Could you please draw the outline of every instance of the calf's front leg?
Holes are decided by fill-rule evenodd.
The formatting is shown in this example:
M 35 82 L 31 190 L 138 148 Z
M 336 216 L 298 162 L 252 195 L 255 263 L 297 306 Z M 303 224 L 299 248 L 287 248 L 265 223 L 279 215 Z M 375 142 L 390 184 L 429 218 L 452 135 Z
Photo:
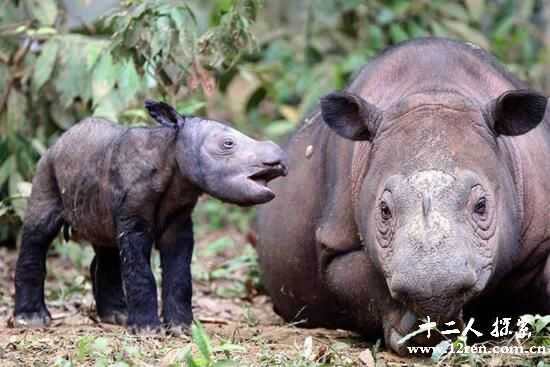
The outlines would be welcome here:
M 164 323 L 169 330 L 177 334 L 181 333 L 188 328 L 193 319 L 192 307 L 191 303 L 192 293 L 191 263 L 194 244 L 193 231 L 193 226 L 190 217 L 183 220 L 174 222 L 163 235 L 159 244 L 162 272 L 162 310 Z
M 128 311 L 127 325 L 132 332 L 156 330 L 160 327 L 160 320 L 158 315 L 157 294 L 155 279 L 150 266 L 150 259 L 153 242 L 150 227 L 147 222 L 139 218 L 126 218 L 118 220 L 118 243 L 120 255 L 122 281 L 125 292 Z

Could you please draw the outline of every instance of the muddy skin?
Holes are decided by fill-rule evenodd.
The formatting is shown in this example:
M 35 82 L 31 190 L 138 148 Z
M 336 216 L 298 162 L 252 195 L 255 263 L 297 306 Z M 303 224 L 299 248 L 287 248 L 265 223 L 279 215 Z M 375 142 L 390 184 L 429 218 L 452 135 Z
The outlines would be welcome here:
M 194 242 L 191 214 L 199 196 L 204 192 L 227 202 L 245 206 L 266 203 L 275 196 L 266 183 L 287 173 L 286 154 L 275 143 L 256 141 L 222 123 L 197 117 L 179 115 L 173 108 L 164 103 L 148 101 L 146 107 L 151 115 L 161 126 L 154 128 L 125 128 L 105 120 L 90 118 L 79 123 L 62 135 L 39 162 L 23 226 L 22 243 L 15 272 L 15 325 L 25 327 L 45 326 L 52 320 L 44 301 L 44 281 L 46 273 L 46 254 L 51 242 L 63 226 L 70 227 L 74 238 L 94 244 L 95 256 L 91 265 L 91 276 L 98 315 L 103 322 L 126 324 L 133 331 L 157 330 L 161 324 L 157 309 L 157 291 L 150 265 L 150 257 L 154 244 L 160 252 L 162 272 L 162 318 L 167 328 L 178 333 L 188 327 L 193 318 L 191 303 L 192 292 L 190 266 Z
M 550 204 L 550 118 L 547 112 L 547 97 L 533 91 L 506 71 L 491 55 L 475 45 L 435 38 L 407 42 L 387 50 L 363 67 L 345 91 L 332 93 L 322 98 L 318 109 L 304 121 L 287 144 L 290 173 L 286 180 L 273 184 L 276 199 L 258 210 L 257 248 L 266 286 L 277 312 L 288 321 L 304 320 L 307 327 L 321 326 L 354 330 L 369 338 L 384 336 L 386 344 L 397 353 L 406 353 L 406 345 L 396 343 L 400 338 L 417 329 L 420 319 L 428 316 L 439 324 L 453 320 L 459 325 L 471 316 L 476 316 L 476 327 L 481 322 L 494 322 L 494 316 L 506 317 L 527 313 L 550 314 L 550 225 L 547 208 Z M 437 340 L 418 337 L 411 343 L 433 345 Z

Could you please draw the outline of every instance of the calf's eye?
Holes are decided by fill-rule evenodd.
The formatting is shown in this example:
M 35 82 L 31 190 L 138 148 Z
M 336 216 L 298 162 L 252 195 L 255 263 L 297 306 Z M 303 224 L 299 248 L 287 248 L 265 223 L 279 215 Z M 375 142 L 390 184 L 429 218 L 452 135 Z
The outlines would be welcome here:
M 232 149 L 235 145 L 235 141 L 234 143 L 233 139 L 227 138 L 225 138 L 223 142 L 223 147 L 226 149 Z

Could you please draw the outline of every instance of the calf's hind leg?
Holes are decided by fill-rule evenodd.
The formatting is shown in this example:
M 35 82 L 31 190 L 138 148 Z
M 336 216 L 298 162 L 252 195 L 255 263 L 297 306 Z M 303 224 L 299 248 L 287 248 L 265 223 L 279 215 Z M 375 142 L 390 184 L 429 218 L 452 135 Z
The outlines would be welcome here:
M 122 283 L 120 256 L 117 247 L 110 247 L 94 246 L 95 252 L 95 256 L 91 263 L 90 270 L 94 296 L 96 304 L 97 314 L 102 322 L 121 325 L 125 325 L 127 320 L 127 308 Z
M 16 326 L 25 327 L 39 327 L 47 325 L 51 320 L 51 316 L 47 309 L 44 299 L 44 285 L 46 273 L 46 258 L 49 245 L 59 231 L 63 223 L 62 214 L 62 203 L 57 191 L 57 187 L 49 175 L 44 175 L 39 166 L 39 172 L 33 182 L 33 188 L 24 221 L 21 247 L 15 270 L 15 301 L 14 322 Z

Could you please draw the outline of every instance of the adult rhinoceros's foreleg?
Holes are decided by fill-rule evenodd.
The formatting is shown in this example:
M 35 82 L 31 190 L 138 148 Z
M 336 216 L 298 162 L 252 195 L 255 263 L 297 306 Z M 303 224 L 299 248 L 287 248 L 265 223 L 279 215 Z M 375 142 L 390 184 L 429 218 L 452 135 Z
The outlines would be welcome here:
M 127 307 L 123 289 L 121 273 L 121 268 L 119 252 L 117 247 L 110 247 L 94 246 L 95 252 L 95 256 L 91 264 L 90 269 L 94 296 L 98 315 L 101 321 L 114 324 L 125 325 L 127 320 Z
M 171 227 L 163 237 L 160 246 L 160 251 L 162 271 L 162 311 L 164 322 L 169 330 L 176 333 L 180 333 L 189 326 L 193 319 L 192 307 L 191 303 L 192 295 L 191 262 L 194 243 L 193 234 L 193 227 L 190 217 L 180 225 L 175 225 Z
M 46 258 L 49 245 L 60 229 L 63 221 L 61 216 L 62 210 L 61 201 L 57 198 L 43 197 L 44 192 L 39 192 L 37 187 L 29 202 L 29 209 L 26 214 L 23 227 L 22 242 L 15 270 L 15 325 L 21 327 L 39 327 L 47 325 L 52 320 L 44 301 L 44 284 L 46 273 Z
M 543 283 L 542 295 L 542 299 L 543 309 L 541 313 L 548 315 L 550 314 L 550 256 L 549 256 L 546 262 L 546 264 L 543 273 L 543 278 L 542 285 Z
M 131 217 L 125 217 L 117 221 L 118 242 L 120 255 L 122 281 L 125 293 L 128 310 L 128 317 L 127 324 L 131 331 L 136 332 L 156 330 L 160 327 L 160 320 L 158 314 L 157 293 L 155 280 L 150 265 L 150 258 L 153 242 L 150 227 L 147 222 L 139 218 Z

